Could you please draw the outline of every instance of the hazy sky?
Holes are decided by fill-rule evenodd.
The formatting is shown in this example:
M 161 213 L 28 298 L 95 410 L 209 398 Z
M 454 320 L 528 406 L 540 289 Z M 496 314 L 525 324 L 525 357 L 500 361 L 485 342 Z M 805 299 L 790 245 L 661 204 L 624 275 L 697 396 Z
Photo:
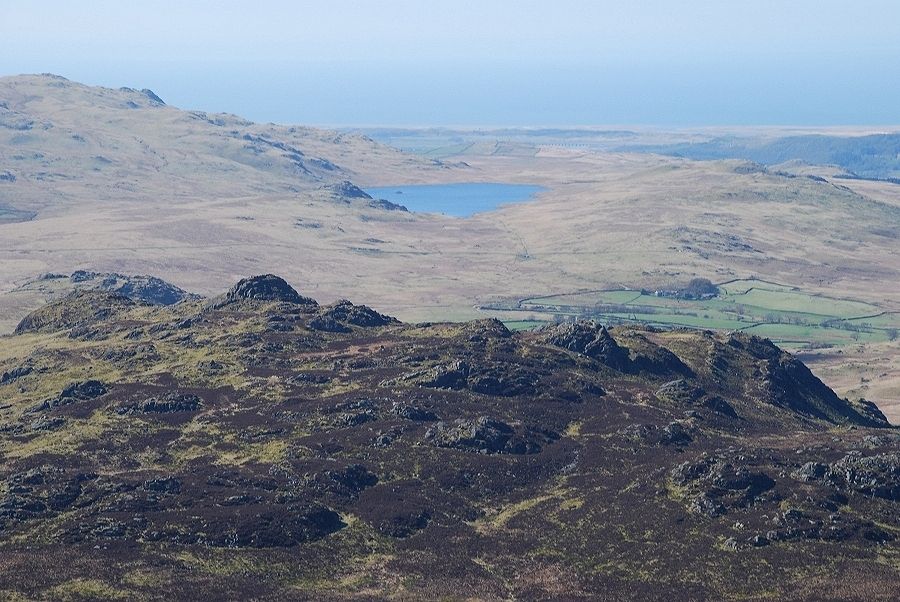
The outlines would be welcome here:
M 171 104 L 192 109 L 234 112 L 255 120 L 330 125 L 517 125 L 636 124 L 688 125 L 723 124 L 900 124 L 900 0 L 508 0 L 433 2 L 429 0 L 215 1 L 0 0 L 0 74 L 51 72 L 94 85 L 150 87 Z

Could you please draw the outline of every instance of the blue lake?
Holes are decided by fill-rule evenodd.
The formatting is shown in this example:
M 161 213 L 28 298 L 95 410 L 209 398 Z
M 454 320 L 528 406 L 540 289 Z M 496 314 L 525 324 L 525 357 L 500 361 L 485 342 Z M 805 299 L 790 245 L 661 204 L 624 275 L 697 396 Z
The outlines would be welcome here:
M 524 202 L 532 199 L 534 195 L 543 190 L 541 186 L 531 185 L 492 183 L 463 183 L 455 184 L 420 185 L 367 188 L 365 191 L 374 198 L 381 199 L 406 206 L 410 211 L 432 213 L 440 213 L 453 216 L 464 217 L 478 213 L 492 210 L 503 204 Z

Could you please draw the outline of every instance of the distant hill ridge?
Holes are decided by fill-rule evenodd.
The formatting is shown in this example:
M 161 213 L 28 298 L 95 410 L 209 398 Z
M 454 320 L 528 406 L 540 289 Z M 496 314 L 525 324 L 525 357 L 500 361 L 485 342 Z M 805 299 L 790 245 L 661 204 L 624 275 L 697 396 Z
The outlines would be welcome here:
M 420 169 L 440 167 L 440 163 L 407 155 L 363 136 L 305 127 L 257 124 L 232 114 L 182 110 L 166 104 L 160 96 L 148 89 L 92 87 L 52 74 L 0 77 L 0 189 L 8 220 L 14 211 L 31 211 L 82 198 L 139 199 L 158 197 L 233 197 L 250 195 L 296 193 L 352 180 L 366 164 Z
M 865 178 L 890 180 L 900 178 L 900 132 L 859 136 L 831 136 L 818 134 L 795 136 L 772 139 L 730 136 L 716 138 L 705 142 L 661 145 L 626 146 L 621 150 L 651 152 L 698 160 L 743 159 L 767 165 L 774 165 L 794 160 L 820 165 L 834 165 L 849 171 L 854 176 Z

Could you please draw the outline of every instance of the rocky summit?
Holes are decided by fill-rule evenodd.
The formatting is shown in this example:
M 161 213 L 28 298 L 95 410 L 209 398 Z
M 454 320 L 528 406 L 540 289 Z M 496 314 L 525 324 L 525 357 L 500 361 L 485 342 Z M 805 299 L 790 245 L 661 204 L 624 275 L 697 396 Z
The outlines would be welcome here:
M 796 359 L 767 340 L 746 335 L 573 323 L 514 333 L 497 320 L 410 325 L 348 300 L 321 306 L 275 275 L 244 279 L 221 297 L 160 306 L 105 291 L 78 291 L 25 317 L 14 335 L 0 340 L 0 599 L 459 599 L 752 600 L 895 599 L 900 573 L 900 434 L 870 402 L 840 399 Z
M 294 304 L 317 305 L 315 300 L 303 297 L 280 277 L 270 274 L 240 280 L 232 289 L 226 293 L 223 304 L 239 302 L 244 300 L 251 301 L 276 301 Z

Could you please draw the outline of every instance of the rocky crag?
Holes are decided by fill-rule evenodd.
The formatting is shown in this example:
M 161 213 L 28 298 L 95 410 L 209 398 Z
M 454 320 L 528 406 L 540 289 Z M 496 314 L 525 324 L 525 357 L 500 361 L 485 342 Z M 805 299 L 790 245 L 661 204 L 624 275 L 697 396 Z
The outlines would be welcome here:
M 348 300 L 322 306 L 272 274 L 243 280 L 222 296 L 160 307 L 115 292 L 81 291 L 35 311 L 0 346 L 0 596 L 31 598 L 230 599 L 460 598 L 499 599 L 893 599 L 900 574 L 900 436 L 873 405 L 839 398 L 798 361 L 766 340 L 740 334 L 612 328 L 585 321 L 515 334 L 496 321 L 408 325 Z

